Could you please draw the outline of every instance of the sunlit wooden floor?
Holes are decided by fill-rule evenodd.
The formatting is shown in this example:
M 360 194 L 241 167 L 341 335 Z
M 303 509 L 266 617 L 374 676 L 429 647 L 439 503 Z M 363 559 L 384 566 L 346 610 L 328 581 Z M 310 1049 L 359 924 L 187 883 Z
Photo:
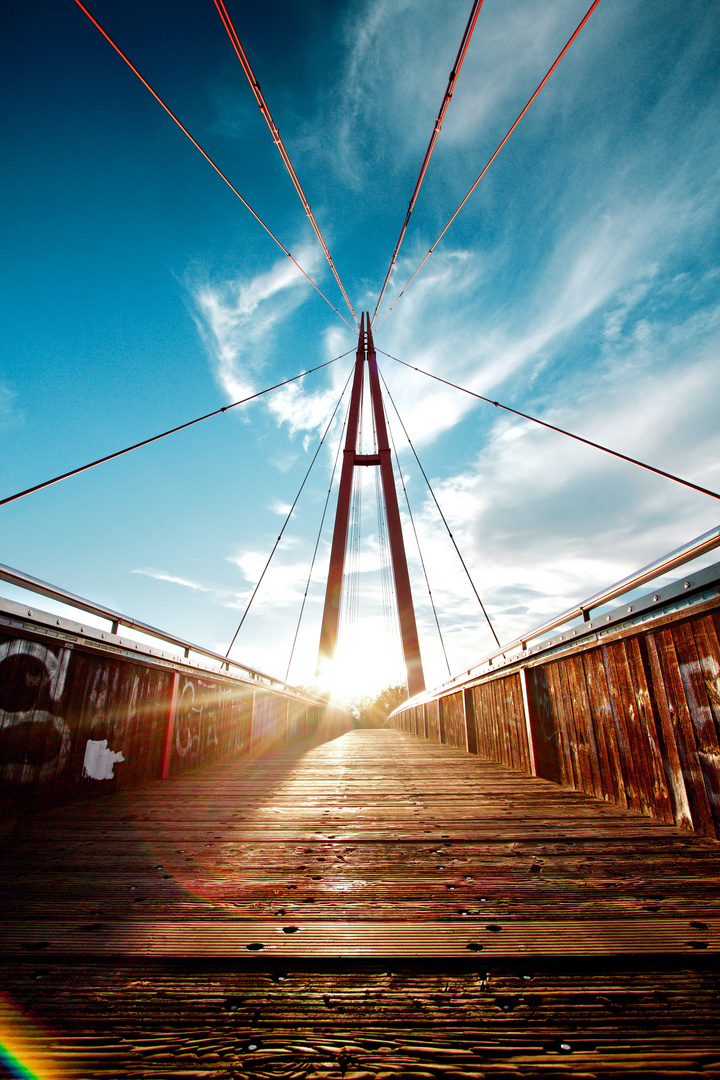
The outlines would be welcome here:
M 354 731 L 324 745 L 286 748 L 117 796 L 37 815 L 15 830 L 3 847 L 2 979 L 12 1007 L 31 1016 L 24 1038 L 47 1060 L 62 1060 L 65 1077 L 114 1076 L 305 1077 L 545 1075 L 720 1074 L 720 989 L 716 964 L 720 938 L 720 845 L 488 762 L 393 731 Z

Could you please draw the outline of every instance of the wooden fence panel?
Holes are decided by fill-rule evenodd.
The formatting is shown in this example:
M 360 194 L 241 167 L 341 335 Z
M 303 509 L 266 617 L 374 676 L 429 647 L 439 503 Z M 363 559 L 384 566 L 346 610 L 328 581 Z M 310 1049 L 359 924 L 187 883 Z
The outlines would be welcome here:
M 287 710 L 284 706 L 284 699 L 265 690 L 255 690 L 254 697 L 252 727 L 252 747 L 264 749 L 270 746 L 284 743 L 286 738 L 287 720 Z
M 575 734 L 571 714 L 568 718 L 568 698 L 566 689 L 563 685 L 561 670 L 557 662 L 545 664 L 545 673 L 554 726 L 557 733 L 557 742 L 561 775 L 563 785 L 577 790 L 581 789 L 579 766 L 574 754 Z
M 466 723 L 466 730 L 467 746 L 468 752 L 477 755 L 478 753 L 476 720 L 475 713 L 475 704 L 472 689 L 468 688 L 463 691 L 464 695 L 464 703 Z
M 548 680 L 546 667 L 536 666 L 526 668 L 528 701 L 532 736 L 537 775 L 557 783 L 562 783 L 563 779 L 559 737 Z
M 694 636 L 696 658 L 682 671 L 694 726 L 698 736 L 699 754 L 716 830 L 720 834 L 720 616 L 709 614 L 694 621 L 688 626 Z
M 720 777 L 720 752 L 718 748 L 718 657 L 720 653 L 714 620 L 710 617 L 703 619 L 696 639 L 692 626 L 680 624 L 663 628 L 649 636 L 648 644 L 653 675 L 654 691 L 663 719 L 665 733 L 671 733 L 675 740 L 691 817 L 695 828 L 710 836 L 720 836 L 720 807 L 718 803 L 718 789 Z
M 530 760 L 520 675 L 514 674 L 504 678 L 498 678 L 471 688 L 476 753 L 488 759 L 500 761 L 514 768 L 530 772 Z
M 474 718 L 476 750 L 478 755 L 488 760 L 499 760 L 499 752 L 496 743 L 496 733 L 493 721 L 493 708 L 494 702 L 486 684 L 481 684 L 471 688 Z
M 19 633 L 0 631 L 0 791 L 19 804 L 38 798 L 49 804 L 97 792 L 108 793 L 181 772 L 196 765 L 250 751 L 251 745 L 314 736 L 319 727 L 319 708 L 278 693 L 210 674 L 176 670 L 74 642 L 38 640 L 23 629 Z M 346 726 L 333 709 L 328 712 L 322 731 L 330 738 Z
M 526 660 L 522 672 L 491 675 L 424 703 L 424 724 L 429 738 L 468 748 L 479 755 L 531 773 L 530 733 L 536 775 L 670 823 L 674 823 L 720 839 L 720 608 L 717 600 L 706 601 L 700 611 L 665 613 L 653 624 L 637 624 L 548 657 Z M 415 729 L 419 731 L 420 706 L 413 711 Z M 522 678 L 526 688 L 527 715 L 522 690 Z M 402 713 L 393 721 L 401 727 Z M 459 719 L 465 713 L 464 733 Z
M 444 735 L 443 741 L 447 744 L 463 750 L 467 750 L 467 743 L 462 691 L 441 698 L 440 705 L 442 712 Z
M 412 708 L 409 712 L 411 719 L 411 732 L 417 736 L 422 737 L 424 736 L 424 715 L 422 705 L 419 705 Z
M 289 699 L 288 712 L 288 741 L 300 740 L 305 738 L 306 722 L 306 709 L 302 702 L 291 699 Z
M 635 727 L 637 734 L 637 750 L 641 767 L 635 769 L 641 777 L 645 788 L 646 813 L 669 822 L 674 822 L 674 812 L 663 757 L 663 744 L 656 712 L 653 706 L 649 683 L 650 674 L 642 638 L 637 635 L 608 648 L 623 647 L 634 693 Z
M 441 730 L 438 700 L 434 700 L 425 703 L 424 707 L 425 713 L 425 719 L 428 739 L 434 742 L 441 742 Z
M 52 782 L 57 775 L 65 773 L 72 744 L 72 733 L 64 718 L 64 705 L 71 680 L 68 673 L 70 652 L 59 645 L 41 643 L 3 633 L 0 637 L 0 780 L 25 787 Z
M 530 754 L 520 675 L 515 674 L 503 680 L 496 680 L 498 687 L 498 692 L 502 687 L 502 703 L 504 711 L 504 722 L 509 735 L 509 757 L 506 763 L 511 766 L 522 771 L 531 772 Z
M 623 770 L 623 760 L 619 743 L 619 737 L 602 652 L 595 650 L 585 655 L 584 664 L 589 709 L 596 720 L 596 743 L 599 755 L 603 797 L 623 807 L 627 807 L 626 785 Z

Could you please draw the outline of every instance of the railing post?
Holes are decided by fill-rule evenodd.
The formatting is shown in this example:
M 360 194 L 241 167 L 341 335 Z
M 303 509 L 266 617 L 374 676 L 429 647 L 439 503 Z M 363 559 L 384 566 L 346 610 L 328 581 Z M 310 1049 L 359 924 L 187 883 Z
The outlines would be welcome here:
M 466 748 L 469 753 L 477 755 L 477 737 L 474 700 L 473 699 L 472 688 L 463 689 L 463 696 L 466 736 Z
M 174 732 L 177 705 L 179 678 L 179 674 L 176 670 L 172 675 L 169 704 L 167 713 L 165 735 L 161 763 L 161 769 L 160 778 L 164 780 L 168 778 L 169 774 L 171 754 Z
M 526 729 L 531 771 L 533 776 L 537 776 L 537 772 L 530 708 L 527 685 L 526 670 L 523 666 L 519 673 Z

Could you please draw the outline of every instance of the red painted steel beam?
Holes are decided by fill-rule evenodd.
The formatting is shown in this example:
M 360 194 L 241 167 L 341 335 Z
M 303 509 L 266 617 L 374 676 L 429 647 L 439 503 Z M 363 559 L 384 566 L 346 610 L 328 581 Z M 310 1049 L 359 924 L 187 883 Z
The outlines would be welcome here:
M 336 513 L 321 630 L 317 669 L 317 677 L 322 679 L 325 668 L 333 661 L 337 642 L 342 584 L 346 551 L 353 477 L 357 454 L 357 440 L 362 393 L 366 344 L 365 317 L 364 312 L 361 318 L 355 368 L 352 387 Z
M 408 680 L 408 692 L 411 697 L 425 689 L 425 684 L 411 589 L 391 457 L 372 331 L 368 317 L 367 324 L 367 354 L 369 381 L 377 436 L 381 475 L 388 525 L 388 529 L 403 650 Z
M 317 670 L 317 676 L 321 681 L 325 670 L 333 661 L 337 643 L 342 586 L 349 522 L 353 475 L 356 467 L 379 465 L 386 508 L 391 554 L 402 643 L 410 696 L 423 692 L 425 685 L 395 484 L 369 313 L 362 313 L 338 499 L 322 622 Z M 378 446 L 378 454 L 359 454 L 357 446 L 365 363 L 366 358 Z

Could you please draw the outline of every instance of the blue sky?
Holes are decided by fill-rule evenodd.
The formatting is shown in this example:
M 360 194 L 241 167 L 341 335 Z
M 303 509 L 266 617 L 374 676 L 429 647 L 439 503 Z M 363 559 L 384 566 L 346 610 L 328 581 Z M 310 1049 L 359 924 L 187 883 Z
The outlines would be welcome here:
M 417 279 L 375 336 L 378 349 L 716 490 L 720 489 L 718 166 L 720 21 L 713 2 L 603 2 Z M 3 495 L 11 493 L 355 348 L 354 336 L 310 288 L 71 0 L 41 2 L 6 12 L 3 38 L 2 287 L 4 306 L 0 400 Z M 0 510 L 0 561 L 224 653 L 349 370 L 351 356 L 295 386 Z M 381 367 L 502 641 L 717 524 L 718 503 L 495 411 L 381 358 Z M 471 4 L 391 1 L 243 5 L 227 1 L 231 15 L 356 310 L 374 308 Z M 342 311 L 342 302 L 211 0 L 145 3 L 92 0 L 90 9 L 278 237 Z M 387 295 L 395 298 L 580 20 L 587 3 L 486 0 Z M 322 456 L 237 644 L 236 656 L 273 674 L 284 675 L 331 468 L 330 453 Z M 408 452 L 400 454 L 454 673 L 481 657 L 493 644 Z M 354 667 L 381 684 L 391 678 L 378 610 L 378 551 L 367 486 L 360 634 L 380 651 L 359 654 Z M 309 682 L 313 673 L 328 547 L 325 533 L 291 681 Z M 408 543 L 428 683 L 446 675 L 412 545 Z

